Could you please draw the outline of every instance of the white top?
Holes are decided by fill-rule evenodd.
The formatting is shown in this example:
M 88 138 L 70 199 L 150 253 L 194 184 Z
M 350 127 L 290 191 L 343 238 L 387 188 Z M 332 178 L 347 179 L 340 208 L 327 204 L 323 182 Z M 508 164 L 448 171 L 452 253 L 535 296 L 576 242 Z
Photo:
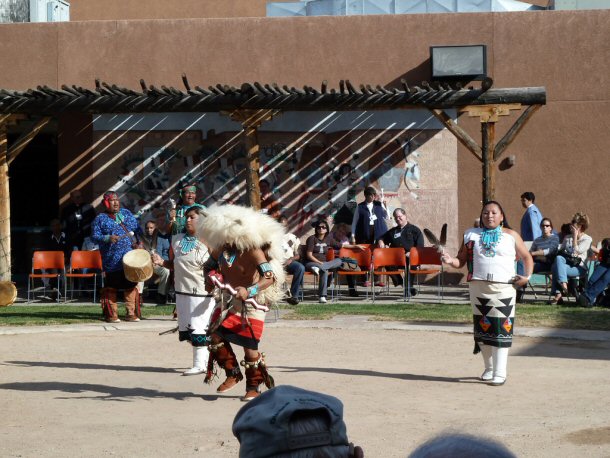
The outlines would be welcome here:
M 199 296 L 204 296 L 208 295 L 205 289 L 205 283 L 203 269 L 204 264 L 210 256 L 206 245 L 197 240 L 196 245 L 188 254 L 182 254 L 181 249 L 181 243 L 186 234 L 178 234 L 172 237 L 172 248 L 174 256 L 174 277 L 175 293 L 180 294 Z
M 486 281 L 508 283 L 515 277 L 515 265 L 516 255 L 515 240 L 513 236 L 508 233 L 503 231 L 495 248 L 495 256 L 484 256 L 480 241 L 483 228 L 473 228 L 466 231 L 464 235 L 464 245 L 473 240 L 473 265 L 472 280 L 482 280 Z

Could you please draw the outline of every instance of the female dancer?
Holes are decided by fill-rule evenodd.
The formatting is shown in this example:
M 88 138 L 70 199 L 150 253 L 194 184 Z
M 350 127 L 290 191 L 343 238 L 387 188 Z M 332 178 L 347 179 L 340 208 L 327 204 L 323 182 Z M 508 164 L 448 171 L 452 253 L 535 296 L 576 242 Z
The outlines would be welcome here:
M 186 233 L 178 234 L 173 236 L 169 254 L 169 261 L 165 261 L 156 252 L 153 256 L 153 264 L 174 270 L 174 277 L 179 336 L 179 341 L 189 341 L 193 348 L 193 367 L 185 371 L 182 375 L 196 375 L 206 372 L 209 354 L 207 347 L 209 340 L 206 335 L 211 314 L 215 306 L 214 296 L 206 291 L 203 267 L 209 257 L 208 248 L 201 239 L 196 237 L 196 223 L 201 216 L 203 209 L 197 205 L 186 210 L 185 215 L 186 220 L 185 227 Z
M 509 348 L 511 347 L 514 324 L 516 287 L 522 287 L 526 285 L 532 273 L 533 261 L 519 234 L 509 228 L 504 212 L 498 202 L 490 201 L 484 205 L 480 216 L 481 228 L 471 228 L 465 232 L 462 245 L 456 258 L 444 252 L 441 257 L 443 262 L 455 268 L 459 268 L 467 264 L 470 296 L 473 313 L 475 348 L 474 353 L 482 352 L 485 369 L 480 378 L 492 385 L 503 385 L 507 375 L 506 370 Z M 516 256 L 522 259 L 525 269 L 525 276 L 515 275 L 515 260 Z

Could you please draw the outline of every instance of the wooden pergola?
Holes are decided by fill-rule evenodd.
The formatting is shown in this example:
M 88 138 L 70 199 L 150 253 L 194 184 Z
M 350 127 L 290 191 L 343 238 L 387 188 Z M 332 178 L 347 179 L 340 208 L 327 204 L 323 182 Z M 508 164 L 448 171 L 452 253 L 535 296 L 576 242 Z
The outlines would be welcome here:
M 221 84 L 204 88 L 190 85 L 186 75 L 182 75 L 184 89 L 149 86 L 141 79 L 139 91 L 96 80 L 94 89 L 63 85 L 58 89 L 42 86 L 24 91 L 0 89 L 0 281 L 10 281 L 10 202 L 8 174 L 10 164 L 53 117 L 65 113 L 88 113 L 219 112 L 242 124 L 248 161 L 247 180 L 248 199 L 253 208 L 260 208 L 258 139 L 257 132 L 260 125 L 285 111 L 349 111 L 427 109 L 482 163 L 482 201 L 493 200 L 495 192 L 495 164 L 536 110 L 547 102 L 545 87 L 504 88 L 500 89 L 492 88 L 492 79 L 486 78 L 479 88 L 465 88 L 458 84 L 422 82 L 420 86 L 410 86 L 402 79 L 400 87 L 388 87 L 360 84 L 357 88 L 348 80 L 340 80 L 338 89 L 328 87 L 327 81 L 323 81 L 319 89 L 307 85 L 300 88 L 281 86 L 277 84 L 245 83 L 238 88 Z M 480 145 L 446 113 L 447 108 L 480 118 L 482 137 Z M 33 128 L 20 136 L 9 149 L 7 143 L 7 125 L 25 117 L 35 120 Z M 501 140 L 495 141 L 495 125 L 501 117 L 526 107 Z

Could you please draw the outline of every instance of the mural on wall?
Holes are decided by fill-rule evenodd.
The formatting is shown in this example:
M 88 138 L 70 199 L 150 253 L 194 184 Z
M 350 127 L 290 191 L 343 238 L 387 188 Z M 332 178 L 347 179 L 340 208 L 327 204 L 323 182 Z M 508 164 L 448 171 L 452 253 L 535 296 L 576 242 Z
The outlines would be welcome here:
M 274 216 L 285 213 L 293 231 L 302 236 L 311 232 L 311 224 L 322 217 L 332 222 L 350 223 L 356 203 L 363 200 L 362 191 L 368 185 L 374 185 L 386 201 L 390 214 L 397 207 L 405 208 L 410 222 L 422 227 L 438 228 L 445 222 L 457 225 L 457 143 L 452 135 L 436 126 L 418 122 L 391 123 L 384 125 L 369 121 L 365 126 L 346 118 L 330 125 L 308 127 L 306 122 L 292 122 L 278 128 L 263 125 L 259 131 L 262 208 Z M 124 205 L 146 220 L 163 214 L 177 194 L 180 183 L 189 182 L 196 183 L 201 204 L 225 203 L 246 204 L 246 155 L 239 125 L 222 119 L 211 122 L 209 117 L 198 129 L 181 130 L 170 124 L 165 129 L 153 123 L 155 128 L 143 130 L 141 121 L 137 130 L 123 124 L 118 129 L 112 127 L 112 122 L 98 123 L 94 131 L 96 165 L 106 168 L 94 181 L 94 190 L 98 196 L 108 189 L 118 190 Z

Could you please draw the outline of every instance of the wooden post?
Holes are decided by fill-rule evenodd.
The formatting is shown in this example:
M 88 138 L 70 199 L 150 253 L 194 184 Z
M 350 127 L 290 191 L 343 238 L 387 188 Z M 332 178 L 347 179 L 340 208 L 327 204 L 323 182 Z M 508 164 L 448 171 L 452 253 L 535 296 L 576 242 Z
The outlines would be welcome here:
M 247 161 L 248 167 L 246 173 L 246 180 L 248 200 L 250 206 L 256 210 L 261 210 L 261 200 L 259 183 L 260 179 L 259 171 L 260 163 L 258 136 L 257 133 L 258 125 L 248 125 L 244 123 L 244 132 L 245 146 L 247 157 Z
M 10 225 L 10 211 L 9 172 L 7 140 L 7 123 L 4 121 L 0 123 L 0 281 L 11 281 L 11 248 Z
M 495 122 L 481 122 L 482 140 L 482 172 L 483 176 L 482 185 L 482 196 L 483 204 L 491 200 L 495 200 L 495 162 L 494 158 L 495 140 Z
M 242 124 L 247 160 L 246 180 L 248 201 L 249 205 L 256 210 L 261 210 L 261 199 L 259 183 L 260 179 L 259 169 L 260 167 L 260 158 L 259 153 L 260 149 L 258 139 L 258 129 L 263 122 L 271 120 L 274 116 L 278 114 L 279 110 L 246 110 L 238 110 L 228 113 L 231 119 Z

